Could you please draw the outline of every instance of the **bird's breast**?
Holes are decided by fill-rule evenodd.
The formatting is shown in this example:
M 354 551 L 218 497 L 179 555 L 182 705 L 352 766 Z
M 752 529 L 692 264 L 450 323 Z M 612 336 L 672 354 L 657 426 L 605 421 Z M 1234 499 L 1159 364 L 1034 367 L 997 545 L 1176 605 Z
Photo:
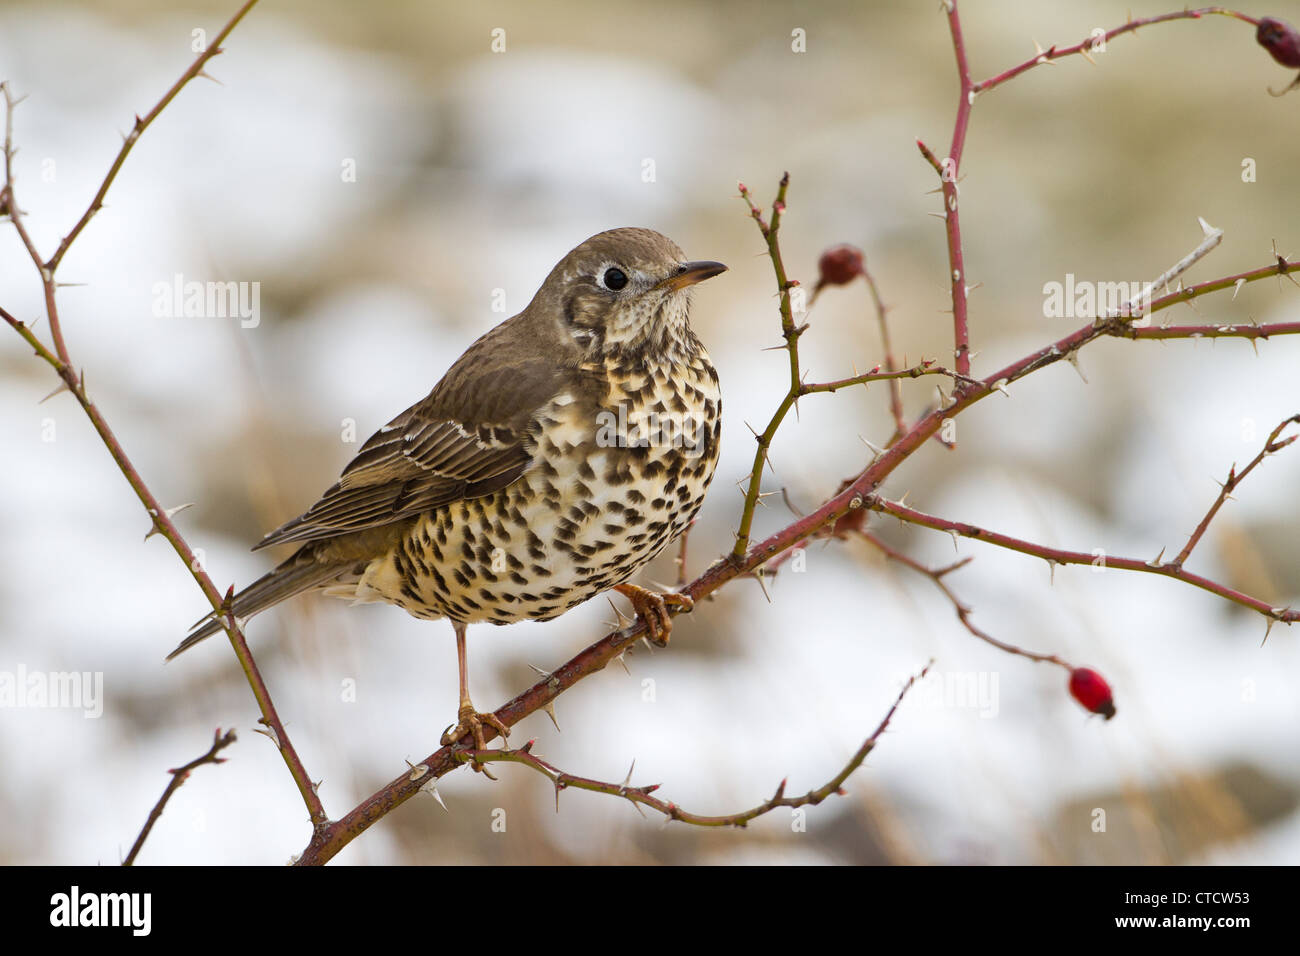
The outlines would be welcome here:
M 525 619 L 548 619 L 629 578 L 686 528 L 700 507 L 717 463 L 721 406 L 717 375 L 703 350 L 684 361 L 629 365 L 610 363 L 598 375 L 599 387 L 559 392 L 539 413 L 533 430 L 534 462 L 518 480 L 493 494 L 454 503 L 423 516 L 391 556 L 375 564 L 363 582 L 372 597 L 398 604 L 417 616 L 504 623 Z

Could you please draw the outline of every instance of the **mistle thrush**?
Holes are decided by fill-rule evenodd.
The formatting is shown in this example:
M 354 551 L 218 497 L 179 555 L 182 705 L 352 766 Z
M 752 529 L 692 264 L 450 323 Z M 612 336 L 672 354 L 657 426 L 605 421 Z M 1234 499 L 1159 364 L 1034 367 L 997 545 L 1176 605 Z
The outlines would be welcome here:
M 468 693 L 465 637 L 467 623 L 548 620 L 610 588 L 626 594 L 656 640 L 665 640 L 672 626 L 664 601 L 690 607 L 686 596 L 656 593 L 624 583 L 687 527 L 699 509 L 717 463 L 721 404 L 717 372 L 688 322 L 690 287 L 727 269 L 714 261 L 687 261 L 677 244 L 649 229 L 623 228 L 600 233 L 577 246 L 556 265 L 528 306 L 472 344 L 427 396 L 371 436 L 316 505 L 265 537 L 254 549 L 292 542 L 302 544 L 293 555 L 233 598 L 232 613 L 243 619 L 303 591 L 318 590 L 358 602 L 387 601 L 422 619 L 450 618 L 456 634 L 460 685 L 458 724 L 443 736 L 446 744 L 467 736 L 482 749 L 484 722 L 507 734 L 495 716 L 475 712 Z M 212 616 L 201 620 L 168 659 L 221 629 Z

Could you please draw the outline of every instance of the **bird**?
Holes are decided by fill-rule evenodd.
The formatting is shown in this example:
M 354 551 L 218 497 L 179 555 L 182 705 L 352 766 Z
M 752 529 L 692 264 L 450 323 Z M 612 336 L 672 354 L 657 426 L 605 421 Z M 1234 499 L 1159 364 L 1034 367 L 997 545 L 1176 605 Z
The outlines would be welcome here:
M 458 722 L 442 734 L 442 745 L 468 743 L 485 750 L 485 723 L 506 739 L 510 730 L 493 714 L 475 710 L 469 692 L 466 636 L 468 624 L 549 620 L 609 589 L 627 596 L 654 643 L 665 644 L 672 628 L 668 606 L 691 610 L 690 596 L 631 585 L 630 578 L 693 523 L 717 466 L 721 423 L 719 375 L 688 320 L 693 286 L 728 270 L 720 261 L 688 260 L 672 239 L 647 228 L 618 228 L 595 234 L 560 258 L 528 305 L 472 343 L 426 396 L 371 435 L 315 504 L 262 539 L 252 550 L 294 543 L 294 553 L 228 601 L 229 613 L 242 620 L 303 592 L 316 591 L 357 603 L 386 602 L 424 620 L 450 619 L 456 638 L 459 684 Z M 167 661 L 221 629 L 224 610 L 200 618 Z

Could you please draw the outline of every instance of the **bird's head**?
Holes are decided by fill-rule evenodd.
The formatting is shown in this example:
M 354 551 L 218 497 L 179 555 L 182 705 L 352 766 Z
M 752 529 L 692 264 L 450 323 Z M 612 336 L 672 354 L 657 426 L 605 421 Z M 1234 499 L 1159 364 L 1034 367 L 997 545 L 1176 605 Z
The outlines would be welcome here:
M 691 286 L 727 270 L 720 262 L 687 260 L 681 249 L 666 236 L 645 228 L 620 228 L 596 234 L 572 250 L 556 265 L 532 304 L 560 317 L 566 333 L 585 349 L 601 352 L 663 348 L 681 339 L 686 329 Z

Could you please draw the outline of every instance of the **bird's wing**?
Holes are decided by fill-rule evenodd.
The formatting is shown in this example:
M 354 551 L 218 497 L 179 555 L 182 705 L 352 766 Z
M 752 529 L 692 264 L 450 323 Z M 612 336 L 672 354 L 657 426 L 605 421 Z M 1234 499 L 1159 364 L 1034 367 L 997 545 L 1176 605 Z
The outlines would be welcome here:
M 394 523 L 455 501 L 485 495 L 507 486 L 527 470 L 534 458 L 533 426 L 540 411 L 564 388 L 564 367 L 554 361 L 543 361 L 535 349 L 516 349 L 498 339 L 502 326 L 480 339 L 461 358 L 425 399 L 408 409 L 369 438 L 332 487 L 308 511 L 266 536 L 253 550 L 284 542 L 315 541 Z

